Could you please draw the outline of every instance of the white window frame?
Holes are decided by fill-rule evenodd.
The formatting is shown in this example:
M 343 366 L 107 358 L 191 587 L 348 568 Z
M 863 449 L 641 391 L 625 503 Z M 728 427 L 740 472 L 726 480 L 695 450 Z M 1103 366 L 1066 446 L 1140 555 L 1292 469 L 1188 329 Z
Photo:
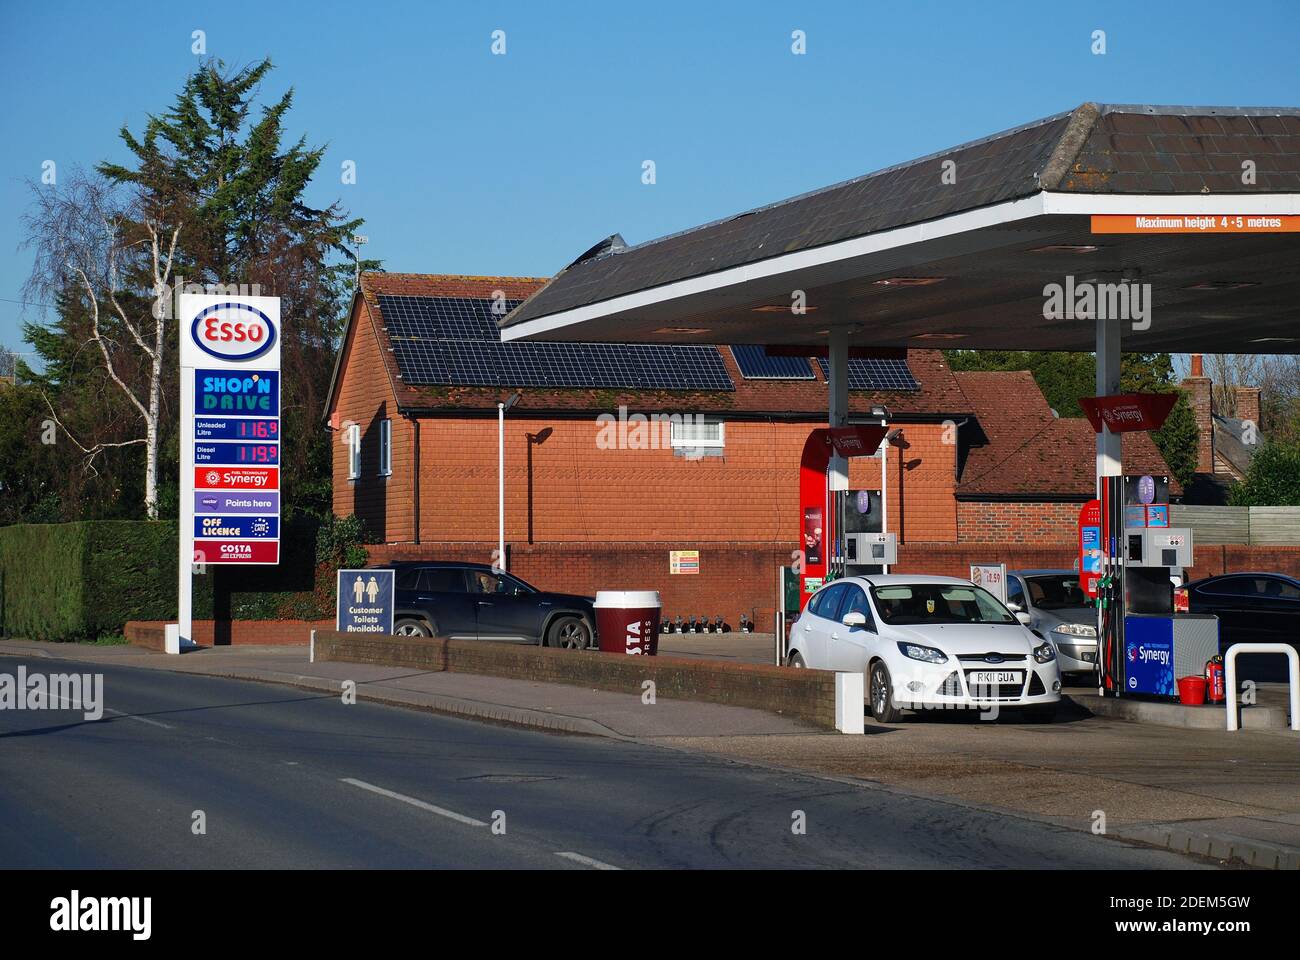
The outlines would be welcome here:
M 670 444 L 673 449 L 699 450 L 704 451 L 720 450 L 725 448 L 725 421 L 720 418 L 703 415 L 670 419 Z M 717 437 L 683 436 L 681 432 L 688 425 L 693 428 L 699 425 L 708 427 L 717 426 Z
M 392 448 L 391 435 L 392 420 L 387 418 L 380 421 L 379 444 L 379 475 L 385 477 L 392 475 Z
M 347 426 L 348 474 L 348 480 L 356 480 L 360 478 L 361 470 L 361 433 L 360 424 L 350 422 Z

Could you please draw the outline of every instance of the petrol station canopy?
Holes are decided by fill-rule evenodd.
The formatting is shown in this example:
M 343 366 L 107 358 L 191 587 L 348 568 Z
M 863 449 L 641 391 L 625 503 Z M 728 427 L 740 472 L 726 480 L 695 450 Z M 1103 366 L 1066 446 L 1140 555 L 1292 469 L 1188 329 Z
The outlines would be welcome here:
M 1124 350 L 1219 353 L 1300 353 L 1300 111 L 1294 108 L 1086 105 L 932 155 L 633 247 L 615 234 L 574 261 L 502 320 L 502 339 L 825 346 L 830 331 L 847 331 L 850 346 L 881 348 L 959 348 L 1093 351 L 1098 346 L 1093 320 L 1045 316 L 1045 286 L 1075 282 L 1151 284 L 1150 323 L 1123 324 Z M 806 296 L 807 313 L 791 313 L 794 290 Z

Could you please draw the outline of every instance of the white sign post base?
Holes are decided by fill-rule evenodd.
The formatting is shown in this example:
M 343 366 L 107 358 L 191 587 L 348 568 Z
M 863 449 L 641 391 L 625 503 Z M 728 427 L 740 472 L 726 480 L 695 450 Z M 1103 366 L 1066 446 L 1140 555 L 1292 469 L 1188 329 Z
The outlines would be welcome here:
M 843 734 L 865 734 L 864 710 L 864 675 L 860 673 L 837 673 L 835 675 L 835 697 L 836 729 Z

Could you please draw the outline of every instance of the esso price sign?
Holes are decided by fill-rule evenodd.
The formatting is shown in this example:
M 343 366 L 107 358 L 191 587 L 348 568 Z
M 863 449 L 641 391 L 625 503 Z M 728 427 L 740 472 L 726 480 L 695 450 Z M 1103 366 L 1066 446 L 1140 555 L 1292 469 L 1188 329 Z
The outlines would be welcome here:
M 210 305 L 196 315 L 191 328 L 191 337 L 200 349 L 214 357 L 226 360 L 240 361 L 253 359 L 267 352 L 274 345 L 276 334 L 274 326 L 269 318 L 254 306 L 244 303 L 229 302 Z

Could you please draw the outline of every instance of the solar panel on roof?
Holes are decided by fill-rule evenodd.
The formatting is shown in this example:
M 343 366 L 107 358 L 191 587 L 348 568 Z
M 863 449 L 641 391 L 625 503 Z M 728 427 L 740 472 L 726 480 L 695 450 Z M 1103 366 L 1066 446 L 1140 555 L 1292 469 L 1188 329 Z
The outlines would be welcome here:
M 748 380 L 761 379 L 787 379 L 810 380 L 815 378 L 806 357 L 769 356 L 762 345 L 738 344 L 730 347 L 743 377 Z
M 916 391 L 920 388 L 905 360 L 899 359 L 866 359 L 850 358 L 848 362 L 849 390 L 895 391 Z M 829 376 L 829 366 L 826 358 L 817 358 L 824 378 Z
M 735 389 L 718 349 L 714 346 L 548 342 L 531 341 L 502 343 L 496 321 L 521 301 L 496 301 L 485 298 L 442 298 L 381 295 L 380 307 L 402 378 L 408 383 L 468 386 L 605 388 L 726 391 Z

